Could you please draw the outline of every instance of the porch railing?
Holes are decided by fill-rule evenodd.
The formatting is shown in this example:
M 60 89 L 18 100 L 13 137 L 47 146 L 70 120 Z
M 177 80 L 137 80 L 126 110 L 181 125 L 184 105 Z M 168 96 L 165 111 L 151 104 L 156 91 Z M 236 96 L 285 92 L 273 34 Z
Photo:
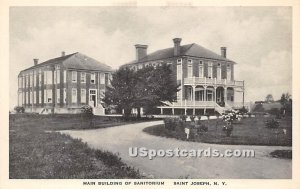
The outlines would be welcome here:
M 186 85 L 219 85 L 227 85 L 231 86 L 242 87 L 244 86 L 244 82 L 242 81 L 233 80 L 221 79 L 213 78 L 209 78 L 203 77 L 205 78 L 195 77 L 191 77 L 189 78 L 184 78 L 184 82 L 182 82 Z

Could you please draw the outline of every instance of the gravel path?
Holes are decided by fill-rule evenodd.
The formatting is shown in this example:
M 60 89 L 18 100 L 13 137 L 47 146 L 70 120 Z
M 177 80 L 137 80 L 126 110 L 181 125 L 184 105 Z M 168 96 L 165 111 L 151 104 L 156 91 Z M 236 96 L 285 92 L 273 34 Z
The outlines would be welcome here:
M 153 178 L 198 178 L 247 179 L 260 179 L 273 178 L 280 179 L 292 177 L 292 160 L 273 158 L 268 155 L 272 151 L 280 149 L 291 149 L 291 147 L 259 146 L 225 145 L 221 145 L 201 143 L 182 141 L 168 138 L 153 136 L 143 132 L 143 128 L 163 123 L 160 121 L 149 122 L 125 125 L 108 128 L 91 130 L 75 130 L 61 131 L 61 133 L 65 133 L 70 135 L 74 138 L 81 138 L 83 142 L 87 142 L 90 147 L 110 151 L 119 155 L 125 163 L 139 169 L 144 174 Z M 190 150 L 205 149 L 210 148 L 218 150 L 221 152 L 227 149 L 251 149 L 255 150 L 255 157 L 242 158 L 232 157 L 230 158 L 226 157 L 197 157 L 193 158 L 189 157 L 157 157 L 150 161 L 147 157 L 129 157 L 129 147 L 145 147 L 148 149 L 173 149 L 177 148 Z

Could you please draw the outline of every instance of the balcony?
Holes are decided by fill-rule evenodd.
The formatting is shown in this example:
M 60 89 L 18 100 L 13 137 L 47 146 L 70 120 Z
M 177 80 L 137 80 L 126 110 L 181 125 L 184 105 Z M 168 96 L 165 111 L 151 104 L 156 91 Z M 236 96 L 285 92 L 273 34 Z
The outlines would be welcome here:
M 230 81 L 226 79 L 208 78 L 192 77 L 190 78 L 184 78 L 183 81 L 184 85 L 206 85 L 221 86 L 225 85 L 231 87 L 239 87 L 243 88 L 244 86 L 244 81 L 235 81 L 237 80 Z
M 185 101 L 181 101 L 170 103 L 166 103 L 168 106 L 173 107 L 190 107 L 207 108 L 214 108 L 216 105 L 217 104 L 213 101 L 199 101 L 183 100 Z

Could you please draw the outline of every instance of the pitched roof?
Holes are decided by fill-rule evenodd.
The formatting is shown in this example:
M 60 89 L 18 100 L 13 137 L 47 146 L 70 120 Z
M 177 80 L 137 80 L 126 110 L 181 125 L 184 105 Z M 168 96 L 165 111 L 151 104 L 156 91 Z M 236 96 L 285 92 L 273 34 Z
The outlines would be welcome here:
M 64 67 L 69 68 L 78 69 L 89 70 L 93 70 L 97 71 L 98 70 L 111 72 L 112 70 L 112 68 L 111 67 L 92 58 L 78 52 L 60 57 L 54 58 L 38 64 L 23 70 L 24 71 L 32 69 L 41 67 L 46 66 L 62 63 Z
M 223 57 L 197 44 L 193 43 L 191 44 L 189 44 L 180 46 L 180 54 L 177 56 L 190 56 L 209 59 L 215 60 L 228 61 L 233 62 L 233 61 Z M 174 47 L 170 48 L 162 49 L 149 54 L 140 60 L 138 61 L 135 60 L 128 63 L 128 64 L 132 64 L 136 63 L 145 62 L 163 59 L 174 57 Z

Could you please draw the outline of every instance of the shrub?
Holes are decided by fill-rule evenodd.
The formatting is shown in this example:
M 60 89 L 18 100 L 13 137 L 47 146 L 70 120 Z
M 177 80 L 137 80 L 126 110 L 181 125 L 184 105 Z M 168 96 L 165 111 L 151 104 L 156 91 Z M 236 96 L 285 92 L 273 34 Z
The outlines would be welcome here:
M 196 116 L 192 115 L 190 116 L 191 122 L 195 122 L 195 120 Z
M 228 123 L 222 127 L 224 128 L 222 129 L 226 134 L 227 137 L 231 136 L 232 130 L 233 132 L 233 127 L 231 123 L 230 122 L 226 122 Z
M 85 105 L 81 107 L 81 112 L 86 115 L 88 116 L 92 116 L 93 114 L 93 108 L 92 107 L 88 105 Z
M 21 106 L 18 106 L 14 107 L 14 110 L 18 113 L 24 113 L 25 112 L 25 108 Z
M 208 131 L 208 127 L 205 125 L 203 124 L 202 123 L 198 129 L 198 131 L 203 132 L 207 132 Z
M 175 128 L 174 126 L 173 128 L 173 123 L 172 118 L 165 118 L 164 121 L 165 129 L 170 130 L 174 130 Z
M 180 119 L 185 122 L 186 122 L 187 116 L 185 115 L 180 115 Z
M 267 128 L 278 128 L 279 126 L 279 121 L 278 121 L 274 119 L 269 119 L 271 120 L 267 120 L 265 124 Z

